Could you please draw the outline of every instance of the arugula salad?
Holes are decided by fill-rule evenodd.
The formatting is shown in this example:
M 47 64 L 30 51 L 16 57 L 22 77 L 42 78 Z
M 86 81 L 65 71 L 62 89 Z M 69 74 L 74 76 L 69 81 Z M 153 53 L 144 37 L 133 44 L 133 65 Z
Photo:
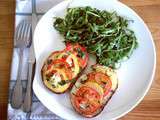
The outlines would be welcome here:
M 129 58 L 135 49 L 137 48 L 138 44 L 136 37 L 134 33 L 131 29 L 128 28 L 128 26 L 132 21 L 120 16 L 115 12 L 109 12 L 105 10 L 99 10 L 88 6 L 86 7 L 67 8 L 67 12 L 64 18 L 56 17 L 55 16 L 54 26 L 57 31 L 59 31 L 60 34 L 64 36 L 65 41 L 63 42 L 68 43 L 78 43 L 83 46 L 86 47 L 88 52 L 97 56 L 97 62 L 102 65 L 108 66 L 112 68 L 118 68 L 123 60 L 124 59 Z

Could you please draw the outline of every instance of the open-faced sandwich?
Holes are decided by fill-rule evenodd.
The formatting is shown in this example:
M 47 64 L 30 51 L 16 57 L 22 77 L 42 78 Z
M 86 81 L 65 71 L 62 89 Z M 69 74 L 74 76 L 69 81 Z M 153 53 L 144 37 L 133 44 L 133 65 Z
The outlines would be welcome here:
M 104 107 L 112 96 L 116 90 L 118 86 L 118 81 L 116 72 L 112 69 L 111 68 L 99 65 L 94 65 L 92 66 L 92 70 L 91 72 L 87 74 L 83 74 L 76 82 L 71 91 L 70 97 L 71 101 L 72 104 L 75 110 L 80 114 L 85 117 L 93 117 L 97 115 L 102 111 Z
M 67 44 L 65 49 L 61 51 L 56 51 L 52 53 L 51 54 L 44 63 L 44 64 L 41 70 L 42 80 L 45 86 L 53 92 L 56 93 L 62 93 L 64 92 L 70 87 L 77 77 L 86 66 L 88 61 L 88 55 L 85 48 L 81 46 L 78 44 Z

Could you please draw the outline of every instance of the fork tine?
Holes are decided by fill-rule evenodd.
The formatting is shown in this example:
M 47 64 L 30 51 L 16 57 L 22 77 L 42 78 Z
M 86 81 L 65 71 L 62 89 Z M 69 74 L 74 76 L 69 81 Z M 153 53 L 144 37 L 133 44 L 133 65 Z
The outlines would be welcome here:
M 28 47 L 30 45 L 31 41 L 30 37 L 31 33 L 31 24 L 28 22 L 24 20 L 20 22 L 16 29 L 15 38 L 15 46 L 19 46 L 19 45 L 23 47 Z
M 15 37 L 16 40 L 18 35 L 19 34 L 17 34 L 19 30 L 20 25 L 19 24 L 16 28 Z
M 20 34 L 19 34 L 22 27 L 22 22 L 20 22 L 17 27 L 16 30 L 15 37 L 17 41 L 18 39 Z
M 24 21 L 23 21 L 19 24 L 19 28 L 17 34 L 17 40 L 20 40 L 22 37 L 23 32 L 22 31 L 24 28 Z
M 24 32 L 24 37 L 26 46 L 28 46 L 31 40 L 30 39 L 30 31 L 31 25 L 28 23 L 26 23 L 26 28 Z
M 26 35 L 28 30 L 28 23 L 25 24 L 25 29 L 23 35 L 23 40 L 25 41 L 25 45 L 26 45 L 27 39 Z
M 28 25 L 25 21 L 25 26 L 23 30 L 23 34 L 22 37 L 23 41 L 26 41 L 26 32 L 28 28 Z
M 27 45 L 30 45 L 31 41 L 31 36 L 30 38 L 31 34 L 31 24 L 29 24 L 27 33 L 26 37 L 27 35 L 27 39 L 26 43 L 27 41 Z
M 24 23 L 20 22 L 17 27 L 16 29 L 15 40 L 15 46 L 18 42 L 20 37 L 21 31 L 23 24 Z
M 18 27 L 17 25 L 15 32 L 16 30 L 14 37 L 14 45 L 18 44 L 17 43 L 18 33 L 20 26 L 19 24 Z
M 23 23 L 20 35 L 20 39 L 24 41 L 25 41 L 24 36 L 24 35 L 26 28 L 26 22 L 24 21 L 21 22 Z

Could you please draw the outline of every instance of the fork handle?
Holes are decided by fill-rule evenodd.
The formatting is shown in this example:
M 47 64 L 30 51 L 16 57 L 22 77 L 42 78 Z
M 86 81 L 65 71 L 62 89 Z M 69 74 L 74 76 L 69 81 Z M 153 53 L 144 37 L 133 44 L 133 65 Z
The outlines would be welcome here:
M 20 108 L 21 104 L 22 104 L 23 96 L 23 89 L 21 81 L 22 66 L 23 58 L 23 48 L 20 48 L 19 51 L 19 60 L 18 71 L 16 83 L 13 89 L 12 95 L 11 98 L 11 105 L 12 107 L 17 109 Z
M 28 71 L 29 71 L 28 77 L 27 88 L 25 98 L 24 97 L 23 110 L 25 112 L 30 112 L 31 111 L 32 99 L 32 86 L 30 85 L 32 85 L 33 71 L 34 64 L 33 63 L 29 63 L 29 67 Z

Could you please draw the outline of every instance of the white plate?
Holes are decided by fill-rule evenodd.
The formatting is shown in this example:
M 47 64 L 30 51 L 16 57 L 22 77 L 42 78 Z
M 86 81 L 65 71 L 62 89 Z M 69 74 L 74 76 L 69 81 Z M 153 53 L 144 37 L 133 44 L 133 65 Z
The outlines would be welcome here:
M 119 86 L 116 92 L 103 111 L 96 117 L 91 119 L 107 120 L 110 119 L 115 119 L 120 117 L 124 115 L 133 109 L 143 98 L 149 89 L 153 80 L 154 74 L 155 73 L 156 57 L 155 49 L 152 37 L 150 32 L 145 24 L 141 18 L 132 10 L 120 2 L 119 1 L 111 0 L 74 0 L 70 5 L 70 7 L 83 6 L 89 6 L 97 8 L 102 10 L 104 9 L 110 11 L 116 11 L 120 15 L 128 18 L 134 20 L 134 23 L 130 24 L 130 28 L 135 31 L 136 36 L 138 39 L 139 47 L 134 52 L 130 59 L 122 63 L 121 67 L 118 71 L 119 82 Z M 59 116 L 65 119 L 76 120 L 84 120 L 84 118 L 77 114 L 73 109 L 70 103 L 68 93 L 59 95 L 53 93 L 46 89 L 41 80 L 41 76 L 40 72 L 42 65 L 44 61 L 51 52 L 56 50 L 60 50 L 64 48 L 63 38 L 59 34 L 53 27 L 53 16 L 64 16 L 67 6 L 70 1 L 66 0 L 57 5 L 48 11 L 42 18 L 39 22 L 36 28 L 34 36 L 34 41 L 36 56 L 36 72 L 33 84 L 33 89 L 36 95 L 43 104 L 50 110 Z

